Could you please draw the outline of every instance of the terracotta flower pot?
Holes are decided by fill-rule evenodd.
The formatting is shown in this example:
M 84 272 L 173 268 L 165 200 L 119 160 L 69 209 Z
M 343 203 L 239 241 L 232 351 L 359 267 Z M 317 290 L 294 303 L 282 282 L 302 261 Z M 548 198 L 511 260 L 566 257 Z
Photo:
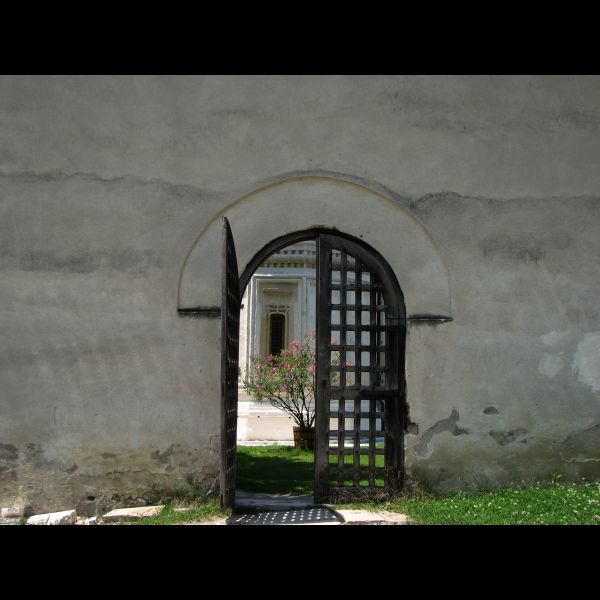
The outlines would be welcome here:
M 312 450 L 314 451 L 315 428 L 309 428 L 293 427 L 294 437 L 294 447 L 297 448 Z

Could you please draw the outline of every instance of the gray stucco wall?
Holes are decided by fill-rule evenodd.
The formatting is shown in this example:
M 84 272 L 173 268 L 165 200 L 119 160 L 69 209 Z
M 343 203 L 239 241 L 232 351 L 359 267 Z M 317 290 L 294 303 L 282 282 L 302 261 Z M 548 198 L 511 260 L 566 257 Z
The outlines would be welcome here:
M 407 380 L 411 419 L 418 427 L 406 439 L 408 472 L 419 484 L 442 491 L 544 479 L 558 472 L 569 478 L 600 478 L 600 116 L 600 77 L 45 77 L 0 77 L 0 504 L 22 501 L 35 511 L 75 503 L 83 513 L 114 502 L 115 495 L 151 495 L 151 490 L 209 488 L 218 472 L 219 321 L 177 317 L 178 288 L 186 257 L 209 222 L 235 200 L 268 183 L 299 175 L 321 175 L 360 183 L 396 201 L 432 237 L 449 275 L 453 322 L 438 326 L 412 326 L 408 334 Z

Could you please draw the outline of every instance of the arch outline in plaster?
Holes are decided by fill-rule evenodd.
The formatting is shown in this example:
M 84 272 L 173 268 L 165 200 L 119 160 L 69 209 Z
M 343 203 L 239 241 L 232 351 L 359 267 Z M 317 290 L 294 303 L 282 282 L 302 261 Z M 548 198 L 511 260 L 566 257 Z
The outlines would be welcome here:
M 400 202 L 378 190 L 350 179 L 328 175 L 301 174 L 273 181 L 237 198 L 209 221 L 192 245 L 181 270 L 178 289 L 178 314 L 219 318 L 220 261 L 217 254 L 220 244 L 220 221 L 222 216 L 227 216 L 231 224 L 236 244 L 240 272 L 244 273 L 270 243 L 293 233 L 320 229 L 349 235 L 367 243 L 390 264 L 403 291 L 408 294 L 407 311 L 408 319 L 415 323 L 438 323 L 452 320 L 450 277 L 438 247 L 422 223 Z

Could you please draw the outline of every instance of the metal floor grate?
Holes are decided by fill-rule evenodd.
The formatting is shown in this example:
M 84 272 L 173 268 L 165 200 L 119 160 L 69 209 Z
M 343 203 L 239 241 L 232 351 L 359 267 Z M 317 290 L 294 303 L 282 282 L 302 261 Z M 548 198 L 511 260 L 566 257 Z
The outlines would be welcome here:
M 228 524 L 247 525 L 285 525 L 326 524 L 341 524 L 342 520 L 327 508 L 321 507 L 312 508 L 282 511 L 273 511 L 248 514 L 232 515 L 228 520 Z

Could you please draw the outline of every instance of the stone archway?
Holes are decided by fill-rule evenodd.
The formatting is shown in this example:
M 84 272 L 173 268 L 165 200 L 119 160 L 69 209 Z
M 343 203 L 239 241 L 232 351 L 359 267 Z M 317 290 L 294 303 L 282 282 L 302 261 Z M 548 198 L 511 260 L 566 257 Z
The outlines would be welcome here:
M 218 256 L 221 240 L 221 217 L 226 215 L 231 222 L 236 245 L 238 269 L 243 273 L 251 272 L 253 263 L 265 248 L 265 242 L 303 230 L 329 231 L 334 237 L 342 231 L 359 242 L 364 242 L 377 254 L 384 257 L 391 271 L 403 290 L 407 321 L 422 321 L 441 322 L 451 320 L 451 300 L 449 276 L 437 247 L 424 227 L 410 212 L 408 205 L 386 195 L 376 189 L 341 178 L 308 175 L 284 179 L 265 186 L 234 201 L 208 224 L 196 240 L 186 258 L 180 277 L 178 292 L 178 311 L 180 315 L 220 318 L 221 271 Z M 220 344 L 219 327 L 214 327 L 214 341 L 207 340 L 211 347 L 218 348 Z M 217 396 L 203 399 L 212 406 L 219 405 Z M 204 331 L 213 331 L 212 326 Z
M 387 259 L 404 291 L 408 317 L 452 317 L 450 278 L 439 250 L 426 229 L 410 211 L 408 204 L 388 196 L 376 189 L 350 180 L 331 176 L 305 175 L 282 179 L 260 188 L 235 200 L 212 219 L 196 239 L 187 256 L 179 280 L 177 306 L 180 313 L 196 311 L 218 315 L 221 288 L 220 271 L 215 262 L 221 243 L 221 216 L 228 216 L 235 238 L 240 273 L 244 270 L 269 240 L 298 231 L 319 228 L 342 231 L 366 242 Z
M 390 266 L 380 254 L 363 241 L 347 234 L 322 228 L 315 228 L 279 237 L 268 244 L 251 260 L 240 281 L 233 235 L 227 218 L 223 218 L 222 327 L 221 501 L 223 506 L 233 506 L 235 497 L 238 349 L 240 300 L 247 282 L 258 267 L 269 255 L 293 243 L 314 239 L 317 247 L 316 332 L 314 396 L 316 417 L 315 472 L 314 498 L 317 503 L 386 495 L 401 490 L 404 470 L 405 359 L 406 315 L 402 291 Z

